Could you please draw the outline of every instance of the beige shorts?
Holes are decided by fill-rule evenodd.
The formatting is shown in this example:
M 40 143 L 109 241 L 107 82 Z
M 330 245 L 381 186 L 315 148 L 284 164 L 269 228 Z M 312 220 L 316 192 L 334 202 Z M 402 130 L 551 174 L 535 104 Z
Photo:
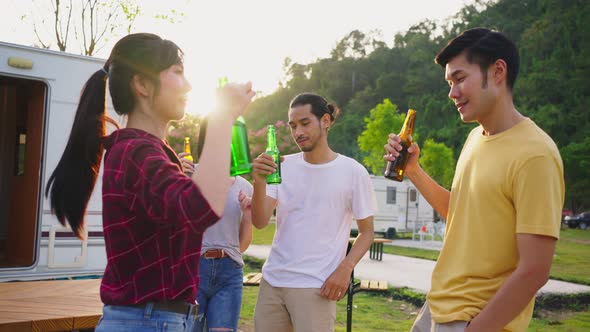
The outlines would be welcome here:
M 411 332 L 463 332 L 467 326 L 468 322 L 464 321 L 455 321 L 447 323 L 437 323 L 433 321 L 431 315 L 429 307 L 427 301 L 423 306 L 418 315 L 412 327 Z
M 262 278 L 260 285 L 258 298 L 255 309 L 254 319 L 256 332 L 286 332 L 290 331 L 299 332 L 333 332 L 336 315 L 336 301 L 332 301 L 320 295 L 320 289 L 316 288 L 293 288 L 273 287 Z

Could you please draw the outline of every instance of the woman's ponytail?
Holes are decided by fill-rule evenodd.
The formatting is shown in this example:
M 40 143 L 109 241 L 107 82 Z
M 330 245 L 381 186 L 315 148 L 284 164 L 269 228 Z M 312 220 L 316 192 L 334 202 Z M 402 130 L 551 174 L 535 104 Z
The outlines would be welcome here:
M 82 92 L 72 128 L 65 150 L 56 168 L 49 179 L 45 195 L 49 196 L 52 210 L 61 224 L 65 226 L 66 220 L 72 230 L 79 238 L 83 239 L 84 215 L 98 175 L 104 149 L 100 139 L 105 135 L 106 121 L 110 122 L 106 115 L 106 80 L 109 72 L 105 67 L 94 73 L 86 83 Z

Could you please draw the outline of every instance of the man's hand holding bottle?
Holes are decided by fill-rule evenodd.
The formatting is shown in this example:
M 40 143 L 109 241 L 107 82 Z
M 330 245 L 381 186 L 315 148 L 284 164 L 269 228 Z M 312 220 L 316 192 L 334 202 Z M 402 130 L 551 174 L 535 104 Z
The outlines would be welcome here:
M 383 145 L 387 153 L 383 157 L 385 161 L 393 161 L 399 156 L 399 152 L 404 148 L 401 144 L 401 138 L 396 134 L 390 133 L 388 139 L 387 144 Z M 420 148 L 417 143 L 414 142 L 408 149 L 410 155 L 405 169 L 405 173 L 409 175 L 413 173 L 419 166 L 418 164 L 418 160 L 420 153 Z
M 258 157 L 253 160 L 252 167 L 253 169 L 252 174 L 255 183 L 266 183 L 267 176 L 277 171 L 278 165 L 273 161 L 273 157 L 265 153 L 261 153 Z M 281 156 L 281 161 L 282 163 L 285 157 Z

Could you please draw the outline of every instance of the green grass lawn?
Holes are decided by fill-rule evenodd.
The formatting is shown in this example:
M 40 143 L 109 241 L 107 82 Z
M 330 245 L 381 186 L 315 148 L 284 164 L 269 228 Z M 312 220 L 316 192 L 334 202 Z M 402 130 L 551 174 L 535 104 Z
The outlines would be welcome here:
M 582 312 L 563 312 L 551 313 L 545 318 L 539 318 L 533 319 L 527 331 L 532 332 L 573 332 L 590 331 L 590 311 L 584 311 Z
M 261 229 L 256 229 L 254 226 L 252 244 L 261 245 L 270 245 L 272 242 L 274 235 L 276 227 L 276 223 L 269 223 L 265 228 Z
M 551 278 L 583 284 L 590 285 L 590 231 L 586 230 L 572 229 L 562 229 L 560 239 L 557 243 L 556 250 L 550 274 Z M 432 260 L 436 260 L 438 256 L 438 251 L 412 248 L 401 247 L 393 245 L 394 246 L 384 246 L 384 253 Z
M 423 249 L 406 247 L 395 246 L 395 239 L 393 242 L 394 245 L 384 245 L 383 249 L 384 253 L 403 256 L 432 260 L 437 260 L 439 253 L 438 251 L 434 250 Z
M 377 331 L 408 332 L 420 308 L 403 301 L 395 300 L 390 297 L 365 293 L 359 293 L 354 295 L 354 303 L 352 325 L 353 331 L 358 332 L 364 331 L 369 332 Z M 568 312 L 542 312 L 541 317 L 533 319 L 527 332 L 567 332 L 590 331 L 590 311 Z M 239 329 L 244 332 L 254 332 L 253 316 L 259 287 L 247 286 L 244 289 Z M 336 332 L 346 332 L 346 297 L 337 304 Z M 246 268 L 247 272 L 253 272 L 251 268 Z
M 368 332 L 377 331 L 409 331 L 416 314 L 419 309 L 412 305 L 396 300 L 392 300 L 382 296 L 363 293 L 359 293 L 354 295 L 353 321 L 352 330 L 356 332 L 364 331 Z M 246 332 L 253 331 L 253 321 L 255 304 L 258 293 L 258 287 L 246 286 L 244 289 L 241 314 L 239 326 L 241 330 Z M 341 332 L 346 331 L 346 298 L 338 302 L 337 307 L 336 331 Z
M 568 229 L 563 229 L 560 235 L 560 239 L 557 243 L 556 250 L 551 271 L 551 277 L 562 280 L 583 284 L 590 285 L 590 230 Z
M 408 331 L 419 308 L 411 304 L 384 296 L 364 293 L 359 293 L 354 296 L 353 323 L 353 331 Z M 561 238 L 557 244 L 556 252 L 550 277 L 590 285 L 590 231 L 563 229 L 561 233 Z M 590 331 L 590 311 L 580 311 L 541 312 L 538 317 L 533 319 L 527 331 L 532 332 L 565 332 Z M 253 332 L 253 321 L 254 309 L 258 292 L 258 287 L 244 287 L 240 327 L 243 332 Z M 384 253 L 435 260 L 438 256 L 438 251 L 392 246 L 384 246 Z M 275 224 L 269 224 L 266 228 L 259 230 L 255 229 L 252 244 L 271 245 L 275 229 Z M 346 298 L 338 303 L 337 312 L 336 331 L 346 331 Z M 257 271 L 257 268 L 246 267 L 245 272 Z

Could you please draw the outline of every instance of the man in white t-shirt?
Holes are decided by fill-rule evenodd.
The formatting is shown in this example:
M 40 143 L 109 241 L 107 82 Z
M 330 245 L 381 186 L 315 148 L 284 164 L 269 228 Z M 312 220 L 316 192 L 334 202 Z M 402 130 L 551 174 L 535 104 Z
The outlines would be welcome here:
M 291 331 L 298 332 L 333 331 L 336 313 L 336 302 L 345 295 L 353 269 L 373 242 L 373 216 L 376 211 L 376 201 L 373 187 L 368 173 L 364 167 L 354 160 L 330 150 L 327 139 L 328 130 L 340 110 L 319 95 L 306 93 L 297 96 L 290 102 L 289 123 L 293 137 L 302 152 L 285 156 L 281 164 L 282 183 L 278 185 L 266 185 L 266 176 L 275 171 L 277 166 L 271 157 L 263 153 L 253 161 L 254 190 L 252 198 L 252 224 L 259 229 L 266 226 L 275 207 L 277 212 L 277 227 L 269 257 L 262 269 L 263 279 L 261 283 L 255 311 L 255 329 L 259 332 Z M 359 234 L 348 256 L 346 252 L 353 217 L 357 221 Z

